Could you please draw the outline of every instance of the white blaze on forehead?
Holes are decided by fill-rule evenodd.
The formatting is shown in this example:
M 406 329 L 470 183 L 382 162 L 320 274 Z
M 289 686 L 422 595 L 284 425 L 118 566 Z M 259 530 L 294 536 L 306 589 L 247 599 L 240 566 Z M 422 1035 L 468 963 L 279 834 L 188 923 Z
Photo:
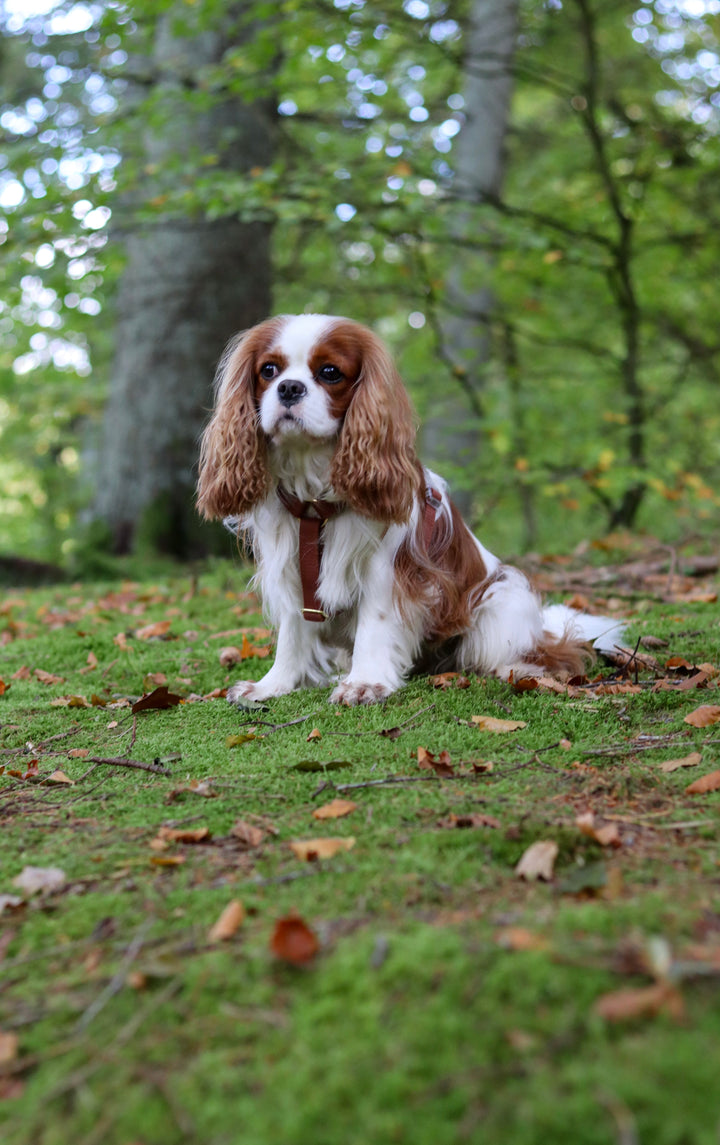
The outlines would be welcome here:
M 280 332 L 276 346 L 287 358 L 290 364 L 306 364 L 316 343 L 324 336 L 338 320 L 332 316 L 316 314 L 307 314 L 289 317 Z

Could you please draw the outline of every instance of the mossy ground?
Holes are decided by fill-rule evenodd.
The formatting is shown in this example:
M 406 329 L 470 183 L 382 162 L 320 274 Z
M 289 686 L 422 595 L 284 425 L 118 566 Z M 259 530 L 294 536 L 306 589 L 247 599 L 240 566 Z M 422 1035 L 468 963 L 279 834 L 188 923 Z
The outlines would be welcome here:
M 51 706 L 53 698 L 95 695 L 107 705 L 152 690 L 151 674 L 163 673 L 171 693 L 202 695 L 241 676 L 262 674 L 268 663 L 255 657 L 227 671 L 217 662 L 220 646 L 241 644 L 240 630 L 263 624 L 237 570 L 218 567 L 147 584 L 91 585 L 8 593 L 0 612 L 0 675 L 9 686 L 0 701 L 0 894 L 20 894 L 12 881 L 25 866 L 63 868 L 65 885 L 0 915 L 0 1083 L 0 1135 L 5 1145 L 212 1145 L 444 1143 L 717 1145 L 720 942 L 719 793 L 686 795 L 690 780 L 720 767 L 720 723 L 698 730 L 683 721 L 697 705 L 720 703 L 716 676 L 702 689 L 651 691 L 618 694 L 519 692 L 499 681 L 471 678 L 469 688 L 442 690 L 419 678 L 381 706 L 339 711 L 329 708 L 326 691 L 305 691 L 277 700 L 265 712 L 244 714 L 217 698 L 132 714 L 128 708 Z M 692 664 L 720 662 L 720 607 L 710 601 L 659 603 L 645 596 L 629 606 L 629 643 L 645 634 L 669 640 L 660 657 L 683 656 Z M 305 966 L 274 958 L 269 944 L 278 919 L 295 910 L 317 934 L 321 952 Z M 609 1023 L 597 1010 L 598 999 L 621 988 L 639 989 L 671 978 L 675 1001 Z M 535 840 L 554 840 L 559 848 L 552 882 L 524 882 L 513 868 Z M 355 837 L 353 849 L 311 864 L 296 859 L 287 842 L 324 836 Z M 604 847 L 576 827 L 576 816 L 587 809 L 619 826 L 621 846 Z M 229 941 L 211 944 L 207 932 L 231 899 L 241 899 L 246 919 Z M 150 847 L 162 826 L 210 829 L 210 842 Z M 444 779 L 418 767 L 417 747 L 449 752 L 456 775 Z M 344 819 L 317 821 L 311 812 L 340 793 L 358 806 Z M 526 721 L 518 732 L 480 732 L 468 721 L 480 714 Z M 159 761 L 171 775 L 90 762 L 90 757 Z M 231 829 L 241 819 L 265 830 L 261 845 L 245 849 Z M 443 821 L 476 813 L 500 825 L 450 829 Z M 702 763 L 665 774 L 658 764 L 695 751 Z M 132 633 L 155 621 L 171 621 L 162 637 L 139 638 Z M 226 739 L 251 727 L 256 737 L 229 748 Z M 345 767 L 294 770 L 302 760 Z M 74 785 L 46 782 L 56 768 Z M 42 685 L 36 668 L 63 680 Z M 34 757 L 39 776 L 24 777 Z M 25 665 L 31 678 L 11 678 Z

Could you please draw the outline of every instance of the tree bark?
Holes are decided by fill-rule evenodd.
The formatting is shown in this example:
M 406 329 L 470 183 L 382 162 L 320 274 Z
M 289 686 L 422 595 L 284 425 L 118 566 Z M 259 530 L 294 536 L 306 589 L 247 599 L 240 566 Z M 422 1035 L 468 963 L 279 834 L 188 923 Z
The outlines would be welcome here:
M 106 524 L 113 552 L 126 553 L 140 545 L 179 557 L 198 555 L 212 546 L 210 527 L 201 525 L 193 506 L 198 438 L 212 402 L 211 386 L 217 361 L 231 335 L 267 316 L 271 306 L 270 224 L 242 221 L 235 215 L 210 221 L 198 212 L 190 218 L 170 211 L 145 225 L 124 224 L 126 262 L 117 297 L 114 362 L 98 464 L 94 519 Z M 151 65 L 153 100 L 163 108 L 162 130 L 150 130 L 144 140 L 143 177 L 129 210 L 152 200 L 162 202 L 164 187 L 171 201 L 179 179 L 192 189 L 194 175 L 211 170 L 202 157 L 211 155 L 215 166 L 240 172 L 271 163 L 275 130 L 274 101 L 265 99 L 246 104 L 236 97 L 199 107 L 191 95 L 198 68 L 219 63 L 229 44 L 252 35 L 252 27 L 239 33 L 201 30 L 189 40 L 174 37 L 169 15 L 158 22 Z
M 505 167 L 505 143 L 513 86 L 511 67 L 515 46 L 518 18 L 518 0 L 473 0 L 465 36 L 464 87 L 465 121 L 458 137 L 452 193 L 457 202 L 451 225 L 453 261 L 446 279 L 446 299 L 440 321 L 443 357 L 450 362 L 459 383 L 454 392 L 443 394 L 441 409 L 429 421 L 424 432 L 424 444 L 429 458 L 451 458 L 463 467 L 471 467 L 480 448 L 483 380 L 491 352 L 490 326 L 494 303 L 491 285 L 492 259 L 477 249 L 463 249 L 462 239 L 477 239 L 480 226 L 478 204 L 499 198 Z M 463 512 L 470 512 L 472 504 L 472 473 L 465 487 L 454 488 L 453 496 Z

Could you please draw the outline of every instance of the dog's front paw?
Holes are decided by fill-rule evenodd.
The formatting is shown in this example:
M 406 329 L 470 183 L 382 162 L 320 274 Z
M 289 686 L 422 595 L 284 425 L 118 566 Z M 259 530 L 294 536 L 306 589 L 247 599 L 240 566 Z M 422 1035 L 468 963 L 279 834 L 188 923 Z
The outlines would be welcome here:
M 391 694 L 393 689 L 382 684 L 360 683 L 353 683 L 346 681 L 340 683 L 334 690 L 330 697 L 330 702 L 347 706 L 352 706 L 377 702 L 384 699 Z

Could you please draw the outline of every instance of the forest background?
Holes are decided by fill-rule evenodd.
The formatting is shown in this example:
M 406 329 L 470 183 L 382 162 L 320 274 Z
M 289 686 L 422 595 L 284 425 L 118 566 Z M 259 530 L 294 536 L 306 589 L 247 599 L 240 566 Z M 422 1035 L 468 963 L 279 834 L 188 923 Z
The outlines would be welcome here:
M 716 284 L 720 239 L 720 0 L 276 0 L 268 2 L 209 0 L 55 3 L 50 0 L 6 0 L 0 7 L 0 281 L 0 558 L 42 559 L 81 573 L 99 569 L 103 554 L 162 553 L 183 559 L 218 549 L 219 534 L 197 520 L 192 501 L 198 437 L 211 403 L 213 370 L 228 336 L 273 312 L 320 311 L 347 315 L 373 326 L 392 346 L 419 413 L 425 459 L 442 467 L 487 544 L 502 551 L 561 550 L 620 528 L 647 531 L 667 543 L 716 537 L 720 520 L 720 341 Z

